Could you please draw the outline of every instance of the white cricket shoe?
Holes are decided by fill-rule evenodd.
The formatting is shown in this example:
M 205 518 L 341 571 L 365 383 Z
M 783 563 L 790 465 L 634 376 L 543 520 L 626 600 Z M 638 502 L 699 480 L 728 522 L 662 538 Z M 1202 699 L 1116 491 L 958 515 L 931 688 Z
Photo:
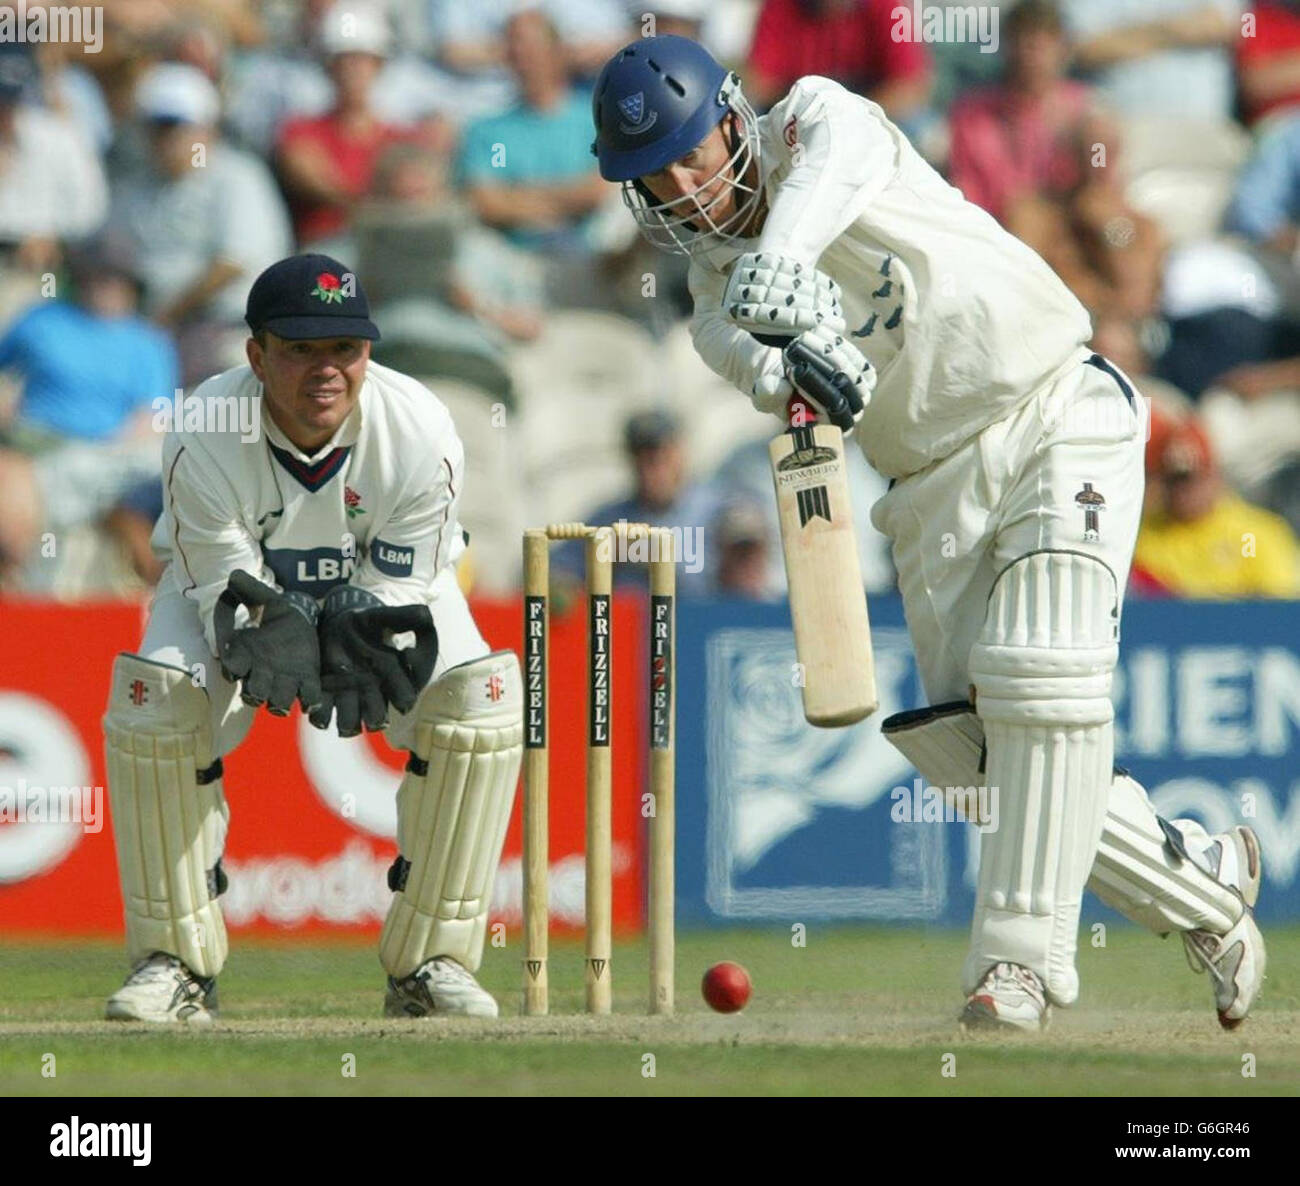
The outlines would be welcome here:
M 1235 1029 L 1249 1012 L 1265 978 L 1266 954 L 1264 940 L 1253 918 L 1253 908 L 1258 899 L 1262 870 L 1260 846 L 1256 834 L 1249 827 L 1237 826 L 1229 832 L 1216 835 L 1201 856 L 1217 879 L 1236 890 L 1241 895 L 1246 908 L 1241 918 L 1225 935 L 1218 935 L 1202 930 L 1185 932 L 1182 936 L 1189 964 L 1195 972 L 1207 971 L 1212 984 L 1220 1024 L 1226 1029 Z
M 1050 1019 L 1050 1011 L 1041 979 L 1032 971 L 1018 964 L 1003 961 L 990 968 L 968 999 L 959 1019 L 962 1030 L 1017 1030 L 1039 1032 L 1046 1028 Z
M 199 1025 L 211 1025 L 217 1014 L 216 978 L 203 979 L 194 974 L 180 959 L 162 952 L 154 952 L 136 965 L 122 987 L 108 1000 L 105 1015 L 107 1020 Z
M 385 1016 L 417 1018 L 441 1014 L 497 1018 L 499 1010 L 496 1000 L 482 988 L 471 973 L 450 956 L 438 956 L 425 961 L 414 973 L 400 980 L 389 976 L 384 1008 Z

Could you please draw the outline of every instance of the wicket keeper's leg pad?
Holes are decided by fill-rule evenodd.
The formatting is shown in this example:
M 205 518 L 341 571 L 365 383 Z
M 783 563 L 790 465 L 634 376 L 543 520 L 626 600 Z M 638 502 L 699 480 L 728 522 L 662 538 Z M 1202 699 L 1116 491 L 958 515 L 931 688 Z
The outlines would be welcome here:
M 132 964 L 158 950 L 179 957 L 198 977 L 218 975 L 228 952 L 227 934 L 217 898 L 226 885 L 219 863 L 227 831 L 228 811 L 223 795 L 220 760 L 213 758 L 207 691 L 193 683 L 190 672 L 122 652 L 114 662 L 109 706 L 104 719 L 107 779 L 125 916 L 128 957 Z
M 1122 769 L 1115 768 L 1109 790 L 1106 816 L 1087 888 L 1131 921 L 1162 935 L 1199 928 L 1223 935 L 1238 921 L 1245 907 L 1239 895 L 1218 881 L 1197 863 L 1194 854 L 1209 841 L 1199 823 L 1191 819 L 1168 821 L 1158 816 L 1141 785 Z M 983 726 L 967 702 L 952 702 L 893 715 L 882 724 L 882 731 L 931 786 L 941 788 L 985 785 Z
M 473 973 L 481 962 L 492 889 L 509 821 L 522 758 L 522 681 L 517 657 L 511 651 L 500 651 L 450 669 L 424 691 L 415 709 L 414 745 L 398 795 L 398 859 L 389 875 L 395 893 L 380 939 L 380 959 L 389 974 L 402 979 L 434 956 L 451 956 Z
M 970 675 L 986 737 L 985 784 L 997 798 L 997 827 L 983 830 L 970 951 L 963 970 L 963 991 L 971 992 L 992 965 L 1005 961 L 1022 965 L 1039 975 L 1053 1004 L 1070 1005 L 1077 997 L 1076 946 L 1082 895 L 1099 845 L 1113 770 L 1113 707 L 1109 693 L 1118 655 L 1118 591 L 1113 573 L 1097 559 L 1080 553 L 1045 551 L 1024 555 L 1001 573 L 990 595 L 984 626 L 970 653 Z

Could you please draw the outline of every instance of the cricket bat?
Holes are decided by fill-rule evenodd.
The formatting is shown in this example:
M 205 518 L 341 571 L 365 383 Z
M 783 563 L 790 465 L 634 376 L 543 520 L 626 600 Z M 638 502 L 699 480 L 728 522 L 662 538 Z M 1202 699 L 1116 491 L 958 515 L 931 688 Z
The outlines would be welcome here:
M 805 719 L 817 727 L 839 727 L 861 721 L 879 707 L 866 597 L 862 581 L 848 484 L 842 431 L 830 423 L 815 423 L 815 411 L 796 396 L 791 402 L 790 427 L 771 442 L 769 448 L 778 510 L 796 652 L 803 676 L 802 696 Z M 818 381 L 815 375 L 800 377 L 803 383 Z

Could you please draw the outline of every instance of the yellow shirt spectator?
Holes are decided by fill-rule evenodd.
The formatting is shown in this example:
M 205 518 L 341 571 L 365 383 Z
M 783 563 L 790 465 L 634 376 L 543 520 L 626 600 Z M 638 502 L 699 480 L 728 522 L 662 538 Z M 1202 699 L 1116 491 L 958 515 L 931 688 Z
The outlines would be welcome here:
M 1206 513 L 1194 519 L 1179 521 L 1159 512 L 1143 520 L 1135 552 L 1135 563 L 1178 595 L 1195 598 L 1300 597 L 1300 547 L 1286 520 L 1224 491 Z

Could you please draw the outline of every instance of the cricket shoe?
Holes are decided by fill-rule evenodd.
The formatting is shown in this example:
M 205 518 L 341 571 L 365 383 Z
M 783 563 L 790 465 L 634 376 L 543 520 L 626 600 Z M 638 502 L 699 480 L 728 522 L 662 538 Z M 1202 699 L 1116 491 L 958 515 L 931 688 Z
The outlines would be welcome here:
M 989 969 L 967 1001 L 958 1019 L 962 1030 L 1015 1030 L 1039 1032 L 1047 1028 L 1050 1018 L 1050 1011 L 1041 979 L 1032 971 L 1018 964 L 1002 961 Z
M 122 987 L 108 999 L 105 1016 L 108 1020 L 156 1023 L 184 1023 L 192 1025 L 210 1025 L 217 1016 L 216 978 L 203 979 L 194 974 L 178 957 L 155 951 L 136 965 Z
M 1182 936 L 1189 964 L 1197 972 L 1206 971 L 1211 979 L 1220 1024 L 1226 1029 L 1235 1029 L 1249 1012 L 1265 978 L 1266 954 L 1264 940 L 1253 918 L 1253 908 L 1258 899 L 1262 870 L 1260 846 L 1256 834 L 1249 827 L 1237 826 L 1232 831 L 1214 836 L 1210 845 L 1200 854 L 1202 862 L 1219 881 L 1235 889 L 1242 897 L 1245 907 L 1242 916 L 1225 935 L 1219 935 L 1203 930 L 1184 932 Z
M 494 998 L 479 985 L 474 976 L 457 961 L 447 956 L 437 956 L 424 962 L 413 974 L 399 980 L 389 976 L 384 1011 L 386 1016 L 419 1018 L 434 1015 L 458 1015 L 494 1018 L 498 1016 L 498 1005 Z

